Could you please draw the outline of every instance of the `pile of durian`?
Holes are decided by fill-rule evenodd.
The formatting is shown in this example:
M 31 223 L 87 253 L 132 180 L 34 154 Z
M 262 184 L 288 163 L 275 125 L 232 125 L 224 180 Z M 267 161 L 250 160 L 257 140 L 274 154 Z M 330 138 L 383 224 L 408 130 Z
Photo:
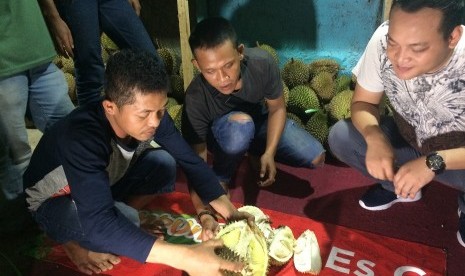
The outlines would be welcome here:
M 250 205 L 246 205 L 237 210 L 247 212 L 254 215 L 256 227 L 250 227 L 245 220 L 228 223 L 220 230 L 216 237 L 222 239 L 224 243 L 224 247 L 218 249 L 216 253 L 224 259 L 243 262 L 245 266 L 241 272 L 222 271 L 224 275 L 249 275 L 258 276 L 267 275 L 270 266 L 281 266 L 285 264 L 293 257 L 296 270 L 303 273 L 308 273 L 318 275 L 322 268 L 322 262 L 318 243 L 315 235 L 311 230 L 306 230 L 301 236 L 296 239 L 291 229 L 287 226 L 283 225 L 276 228 L 273 228 L 269 217 L 258 208 Z

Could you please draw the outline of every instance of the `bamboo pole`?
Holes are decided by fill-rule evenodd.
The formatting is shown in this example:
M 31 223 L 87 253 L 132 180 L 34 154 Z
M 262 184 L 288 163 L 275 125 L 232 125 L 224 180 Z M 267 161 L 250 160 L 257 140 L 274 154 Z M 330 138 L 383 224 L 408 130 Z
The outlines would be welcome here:
M 182 64 L 183 76 L 184 86 L 184 90 L 186 90 L 188 85 L 189 85 L 193 78 L 193 66 L 191 61 L 192 59 L 192 55 L 189 47 L 188 40 L 190 33 L 190 28 L 189 9 L 188 0 L 177 0 L 178 15 L 180 38 L 180 45 Z

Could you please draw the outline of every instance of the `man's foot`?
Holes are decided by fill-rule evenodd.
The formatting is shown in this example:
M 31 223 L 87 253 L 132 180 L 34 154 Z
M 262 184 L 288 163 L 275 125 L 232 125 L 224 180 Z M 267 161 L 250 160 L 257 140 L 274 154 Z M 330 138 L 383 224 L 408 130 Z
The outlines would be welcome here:
M 422 198 L 421 190 L 416 193 L 414 199 L 398 197 L 395 193 L 390 191 L 383 188 L 381 184 L 377 184 L 368 190 L 362 197 L 359 201 L 360 206 L 365 209 L 372 211 L 376 211 L 383 210 L 390 208 L 394 204 L 400 202 L 413 202 L 417 201 Z
M 457 232 L 457 238 L 459 243 L 464 247 L 465 247 L 465 214 L 461 212 L 460 208 L 458 212 L 459 216 L 459 229 Z
M 98 274 L 102 272 L 107 271 L 112 269 L 114 265 L 120 263 L 120 258 L 112 254 L 106 253 L 100 253 L 91 251 L 84 248 L 80 246 L 77 242 L 71 241 L 63 244 L 64 249 L 66 253 L 70 259 L 78 268 L 82 272 L 86 274 L 91 275 L 94 273 Z

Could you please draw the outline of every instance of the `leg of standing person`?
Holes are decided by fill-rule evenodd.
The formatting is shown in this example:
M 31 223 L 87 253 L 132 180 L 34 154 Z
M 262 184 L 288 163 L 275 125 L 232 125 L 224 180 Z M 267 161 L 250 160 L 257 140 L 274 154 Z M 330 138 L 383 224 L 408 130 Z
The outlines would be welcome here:
M 74 47 L 73 51 L 74 57 L 76 84 L 78 103 L 80 105 L 100 100 L 103 86 L 105 68 L 101 54 L 99 11 L 99 1 L 93 0 L 81 0 L 77 1 L 56 1 L 56 6 L 62 18 L 67 24 L 71 31 L 73 37 Z
M 213 169 L 222 185 L 227 190 L 229 183 L 237 168 L 239 162 L 247 151 L 254 136 L 255 130 L 254 122 L 250 116 L 241 112 L 231 112 L 215 120 L 212 125 L 208 143 L 208 147 L 213 155 Z
M 24 119 L 27 106 L 29 89 L 27 72 L 22 72 L 6 78 L 0 78 L 0 150 L 0 181 L 3 197 L 8 201 L 16 198 L 23 192 L 22 175 L 29 163 L 32 152 L 29 143 Z
M 153 54 L 158 57 L 155 47 L 143 23 L 127 0 L 108 0 L 106 1 L 100 1 L 99 14 L 102 31 L 106 33 L 120 48 L 127 48 L 143 50 Z
M 36 127 L 43 132 L 44 132 L 59 119 L 65 116 L 73 110 L 74 106 L 68 94 L 68 87 L 63 72 L 52 63 L 49 63 L 30 70 L 29 83 L 29 108 L 31 115 Z

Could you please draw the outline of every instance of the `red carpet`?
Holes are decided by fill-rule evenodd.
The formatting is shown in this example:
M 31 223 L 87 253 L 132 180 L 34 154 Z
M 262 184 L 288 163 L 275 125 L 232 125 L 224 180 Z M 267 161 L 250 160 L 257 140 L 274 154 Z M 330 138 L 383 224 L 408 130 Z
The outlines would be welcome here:
M 445 253 L 440 249 L 419 244 L 386 237 L 330 224 L 322 223 L 310 219 L 265 209 L 264 212 L 271 217 L 274 227 L 284 224 L 289 226 L 293 231 L 296 237 L 301 234 L 304 230 L 309 229 L 315 232 L 320 246 L 324 267 L 320 275 L 341 275 L 362 273 L 358 275 L 368 275 L 372 273 L 376 275 L 395 275 L 395 273 L 411 271 L 420 275 L 444 275 L 446 268 Z M 168 232 L 171 237 L 166 237 L 173 242 L 192 242 L 194 234 L 190 230 L 199 226 L 191 217 L 180 217 L 179 214 L 193 214 L 193 209 L 189 197 L 185 193 L 175 192 L 157 199 L 157 205 L 147 207 L 156 214 L 168 216 L 171 220 Z M 126 258 L 106 275 L 138 275 L 142 276 L 157 275 L 182 275 L 182 272 L 165 266 L 150 264 L 141 264 Z M 44 258 L 49 262 L 61 264 L 70 268 L 74 267 L 69 261 L 60 246 L 54 246 L 52 251 Z M 269 275 L 298 275 L 291 260 L 285 267 L 271 267 Z M 411 275 L 407 273 L 402 275 Z

